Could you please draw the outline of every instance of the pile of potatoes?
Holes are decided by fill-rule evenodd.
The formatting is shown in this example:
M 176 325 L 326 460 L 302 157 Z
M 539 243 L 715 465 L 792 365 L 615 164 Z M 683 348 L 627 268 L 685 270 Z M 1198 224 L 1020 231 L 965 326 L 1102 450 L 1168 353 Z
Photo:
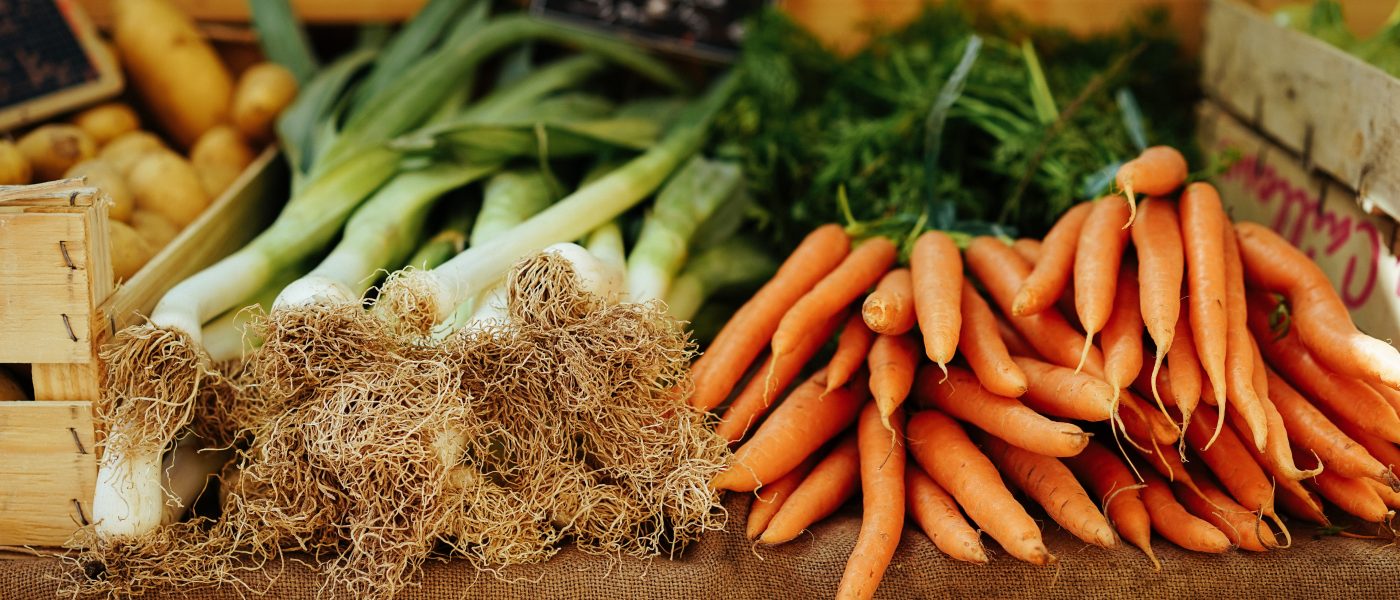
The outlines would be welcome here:
M 255 149 L 273 141 L 275 118 L 295 98 L 297 83 L 289 70 L 270 62 L 248 67 L 235 82 L 227 68 L 190 19 L 166 0 L 114 0 L 113 44 L 135 93 L 161 137 L 144 128 L 136 110 L 123 102 L 111 102 L 85 109 L 64 122 L 41 125 L 19 137 L 16 142 L 0 139 L 0 185 L 15 185 L 85 176 L 88 184 L 102 189 L 111 200 L 109 218 L 114 275 L 120 280 L 128 279 L 219 197 L 255 158 Z

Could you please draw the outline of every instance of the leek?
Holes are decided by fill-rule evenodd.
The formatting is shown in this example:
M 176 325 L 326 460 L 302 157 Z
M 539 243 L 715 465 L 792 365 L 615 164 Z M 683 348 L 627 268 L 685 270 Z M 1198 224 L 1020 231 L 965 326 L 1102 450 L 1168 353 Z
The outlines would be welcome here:
M 410 267 L 418 269 L 432 269 L 464 250 L 469 239 L 468 234 L 473 225 L 477 211 L 475 206 L 467 210 L 457 210 L 436 234 L 421 245 L 407 263 Z
M 734 238 L 699 253 L 688 263 L 684 271 L 675 279 L 665 299 L 670 315 L 677 320 L 688 321 L 692 319 L 706 300 L 714 294 L 736 288 L 754 286 L 770 278 L 777 270 L 777 261 L 751 243 Z
M 492 178 L 486 188 L 482 207 L 471 235 L 472 244 L 483 244 L 510 234 L 512 230 L 553 203 L 560 195 L 559 184 L 540 170 L 528 170 L 502 173 Z M 506 289 L 503 282 L 498 282 L 483 293 L 476 302 L 463 304 L 455 310 L 451 320 L 453 326 L 468 322 L 482 322 L 505 317 Z
M 585 248 L 605 264 L 620 273 L 626 274 L 626 256 L 621 228 L 616 221 L 610 221 L 589 234 L 585 242 Z
M 247 331 L 247 326 L 258 312 L 270 309 L 281 290 L 304 274 L 308 269 L 299 265 L 281 272 L 253 296 L 204 325 L 202 332 L 204 348 L 212 362 L 217 363 L 241 358 L 261 344 L 261 340 L 252 332 Z
M 640 302 L 664 298 L 673 279 L 684 265 L 691 239 L 702 223 L 709 219 L 715 210 L 738 192 L 742 183 L 741 169 L 735 164 L 711 161 L 698 157 L 692 159 L 671 178 L 659 193 L 652 210 L 647 216 L 636 244 L 627 262 L 627 290 L 631 301 Z

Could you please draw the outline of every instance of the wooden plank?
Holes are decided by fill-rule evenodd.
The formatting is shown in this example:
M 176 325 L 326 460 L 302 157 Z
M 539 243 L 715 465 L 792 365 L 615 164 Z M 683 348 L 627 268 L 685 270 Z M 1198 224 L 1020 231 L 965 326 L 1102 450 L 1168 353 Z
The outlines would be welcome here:
M 0 487 L 0 545 L 61 546 L 91 515 L 91 502 L 97 470 L 90 402 L 0 402 L 0 481 L 5 482 Z
M 49 363 L 83 363 L 92 361 L 93 336 L 91 330 L 92 315 L 89 282 L 90 253 L 87 243 L 91 208 L 29 208 L 19 212 L 0 212 L 0 339 L 9 343 L 0 344 L 0 362 Z
M 100 398 L 100 367 L 97 361 L 86 363 L 49 363 L 32 364 L 32 378 L 35 401 L 92 401 Z
M 397 22 L 406 20 L 418 11 L 428 0 L 291 0 L 292 7 L 304 22 L 318 24 L 336 24 Z M 172 0 L 174 4 L 197 21 L 248 22 L 250 15 L 248 0 Z M 79 0 L 97 25 L 105 29 L 111 26 L 111 13 L 110 0 Z
M 1320 168 L 1356 192 L 1363 209 L 1400 218 L 1400 110 L 1396 110 L 1395 98 L 1400 98 L 1400 80 L 1311 36 L 1275 25 L 1267 16 L 1235 0 L 1212 0 L 1206 13 L 1202 82 L 1208 96 L 1281 146 L 1300 155 L 1303 164 Z

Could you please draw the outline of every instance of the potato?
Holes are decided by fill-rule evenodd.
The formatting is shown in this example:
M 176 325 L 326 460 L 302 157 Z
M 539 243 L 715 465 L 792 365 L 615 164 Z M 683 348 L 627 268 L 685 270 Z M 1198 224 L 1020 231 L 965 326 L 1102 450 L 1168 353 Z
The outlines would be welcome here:
M 28 160 L 33 169 L 33 176 L 36 181 L 49 181 L 58 179 L 72 166 L 94 156 L 98 148 L 92 137 L 79 127 L 69 124 L 48 124 L 34 129 L 19 140 L 18 147 Z
M 172 152 L 164 151 L 150 153 L 142 157 L 132 168 L 127 177 L 128 185 L 134 195 L 137 209 L 157 212 L 182 228 L 194 221 L 210 202 L 193 167 L 188 161 Z
M 110 102 L 93 107 L 78 114 L 72 119 L 73 123 L 88 133 L 100 147 L 104 145 L 123 134 L 138 130 L 140 126 L 139 120 L 134 110 L 129 106 L 120 102 Z
M 127 224 L 109 219 L 111 254 L 114 278 L 119 281 L 128 280 L 133 276 L 154 256 L 155 252 L 149 243 Z
M 274 124 L 277 117 L 285 107 L 291 103 L 297 92 L 297 83 L 293 74 L 283 66 L 265 62 L 253 66 L 243 73 L 238 82 L 232 101 L 232 118 L 236 127 L 247 139 L 262 143 L 270 142 L 274 136 Z
M 135 210 L 131 216 L 130 223 L 140 236 L 144 239 L 158 252 L 171 242 L 180 233 L 180 228 L 159 213 L 141 210 Z
M 80 177 L 87 177 L 87 185 L 100 188 L 111 198 L 112 204 L 109 208 L 109 218 L 120 221 L 128 222 L 134 207 L 134 198 L 127 185 L 125 179 L 114 170 L 110 165 L 98 158 L 93 158 L 75 165 L 63 174 L 65 178 Z
M 28 185 L 31 181 L 32 169 L 28 159 L 13 142 L 6 140 L 0 140 L 0 185 Z
M 99 153 L 99 158 L 110 165 L 116 172 L 124 177 L 128 175 L 131 169 L 142 157 L 151 152 L 168 150 L 163 141 L 152 133 L 145 131 L 133 131 L 120 136 L 103 147 Z
M 202 133 L 227 119 L 233 88 L 232 77 L 208 41 L 204 39 L 192 20 L 167 0 L 114 0 L 111 4 L 114 41 L 125 69 L 152 116 L 166 133 L 182 148 L 190 148 Z
M 207 131 L 196 143 L 190 154 L 191 161 L 209 198 L 216 198 L 226 190 L 238 176 L 252 161 L 254 157 L 253 151 L 235 129 L 227 125 L 220 125 Z

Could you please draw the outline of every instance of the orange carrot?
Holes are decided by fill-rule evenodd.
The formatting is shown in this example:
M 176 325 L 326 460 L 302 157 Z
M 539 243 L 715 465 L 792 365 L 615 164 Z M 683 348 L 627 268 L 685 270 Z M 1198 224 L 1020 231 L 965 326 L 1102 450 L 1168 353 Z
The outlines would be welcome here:
M 1119 399 L 1120 416 L 1121 410 L 1125 408 L 1135 414 L 1135 418 L 1142 419 L 1147 427 L 1152 439 L 1161 445 L 1170 446 L 1178 442 L 1181 432 L 1167 415 L 1158 410 L 1136 393 L 1130 390 L 1122 390 Z
M 735 451 L 727 468 L 716 476 L 711 485 L 715 488 L 736 491 L 751 491 L 767 483 L 775 481 L 797 466 L 809 455 L 849 425 L 854 419 L 866 395 L 866 382 L 857 380 L 849 388 L 841 388 L 823 397 L 820 391 L 824 386 L 824 371 L 819 371 L 809 382 L 793 392 L 762 424 L 751 439 Z
M 1378 523 L 1386 522 L 1394 513 L 1386 505 L 1380 494 L 1363 479 L 1348 478 L 1325 469 L 1312 479 L 1314 486 L 1323 498 L 1329 501 L 1345 512 L 1369 522 Z M 1316 464 L 1311 455 L 1306 455 L 1300 451 L 1296 451 L 1295 460 L 1301 464 Z
M 1266 395 L 1262 396 L 1255 390 L 1253 344 L 1247 324 L 1248 309 L 1243 276 L 1243 270 L 1233 229 L 1227 225 L 1222 232 L 1226 269 L 1227 349 L 1226 360 L 1227 396 L 1237 412 L 1247 424 L 1256 448 L 1264 451 L 1269 438 L 1267 414 L 1262 405 Z
M 742 439 L 751 427 L 767 413 L 773 403 L 794 381 L 811 358 L 817 354 L 831 336 L 835 327 L 841 323 L 841 316 L 837 315 L 830 319 L 819 328 L 808 335 L 793 353 L 780 357 L 770 355 L 725 411 L 715 431 L 732 443 Z
M 1384 341 L 1366 335 L 1357 330 L 1346 307 L 1318 265 L 1286 240 L 1264 226 L 1251 223 L 1241 223 L 1236 226 L 1246 273 L 1252 283 L 1265 289 L 1283 294 L 1288 298 L 1294 323 L 1304 344 L 1325 367 L 1337 373 L 1400 389 L 1400 351 Z
M 1278 505 L 1291 516 L 1324 526 L 1330 526 L 1330 521 L 1323 511 L 1321 499 L 1314 493 L 1302 486 L 1301 482 L 1291 481 L 1292 486 L 1280 484 L 1276 500 Z
M 1155 346 L 1151 395 L 1160 407 L 1163 403 L 1156 387 L 1156 374 L 1173 345 L 1179 316 L 1182 311 L 1181 290 L 1184 273 L 1184 251 L 1176 205 L 1170 201 L 1148 198 L 1139 208 L 1140 216 L 1133 226 L 1131 236 L 1139 260 L 1138 277 L 1140 292 L 1140 310 L 1146 329 Z
M 1113 387 L 1116 396 L 1118 391 L 1129 386 L 1136 378 L 1143 365 L 1143 318 L 1140 312 L 1137 274 L 1131 265 L 1125 265 L 1118 275 L 1117 291 L 1113 300 L 1112 311 L 1101 335 L 1101 344 L 1105 362 L 1104 369 L 1105 380 Z
M 992 392 L 1009 397 L 1018 397 L 1026 392 L 1028 386 L 1027 375 L 1012 361 L 1008 349 L 999 332 L 997 318 L 985 301 L 972 286 L 970 282 L 963 281 L 962 304 L 963 317 L 958 346 L 959 351 L 983 385 Z
M 1209 553 L 1222 553 L 1230 549 L 1230 540 L 1219 530 L 1209 523 L 1192 515 L 1174 497 L 1167 483 L 1155 473 L 1144 470 L 1143 475 L 1145 486 L 1141 493 L 1154 529 L 1166 539 L 1187 550 Z
M 987 564 L 988 559 L 977 531 L 970 526 L 953 497 L 929 477 L 915 462 L 906 466 L 906 504 L 910 515 L 940 551 L 955 559 L 978 564 Z
M 1390 486 L 1400 488 L 1400 480 L 1383 464 L 1370 455 L 1360 443 L 1350 438 L 1276 373 L 1268 370 L 1270 398 L 1283 420 L 1288 437 L 1302 449 L 1316 453 L 1326 468 L 1346 477 L 1355 478 L 1373 478 Z
M 748 539 L 753 540 L 763 533 L 774 516 L 815 465 L 817 456 L 809 457 L 800 465 L 778 480 L 756 491 L 748 517 L 746 535 Z
M 914 298 L 910 271 L 905 268 L 897 268 L 890 271 L 880 280 L 874 292 L 867 296 L 862 305 L 862 317 L 871 330 L 886 335 L 901 335 L 912 329 L 915 324 L 915 315 Z
M 966 421 L 1016 446 L 1048 456 L 1063 457 L 1076 455 L 1088 441 L 1088 436 L 1076 425 L 1049 420 L 1015 399 L 993 394 L 982 387 L 974 375 L 960 368 L 950 368 L 945 382 L 941 373 L 926 365 L 919 370 L 915 386 L 917 396 L 924 405 L 936 408 L 961 420 Z
M 1391 509 L 1400 509 L 1400 493 L 1385 485 L 1372 479 L 1366 479 L 1365 482 L 1380 496 L 1387 507 Z
M 1273 485 L 1261 466 L 1253 460 L 1244 440 L 1240 440 L 1233 428 L 1223 428 L 1209 447 L 1205 447 L 1213 435 L 1213 427 L 1218 418 L 1213 407 L 1200 407 L 1187 429 L 1186 436 L 1189 444 L 1201 457 L 1211 471 L 1238 502 L 1249 509 L 1267 514 L 1273 514 Z
M 869 351 L 870 391 L 877 406 L 881 421 L 889 428 L 890 418 L 906 399 L 914 382 L 915 371 L 920 358 L 917 343 L 909 336 L 901 335 L 897 336 L 879 335 Z
M 999 315 L 996 316 L 998 335 L 1010 355 L 1040 358 L 1040 354 L 1035 350 L 1007 320 Z
M 851 429 L 813 468 L 792 493 L 784 504 L 774 516 L 760 538 L 761 542 L 767 544 L 781 544 L 796 538 L 802 531 L 833 513 L 859 490 L 860 464 L 857 431 Z
M 943 367 L 951 360 L 957 349 L 962 316 L 960 307 L 962 291 L 963 268 L 961 254 L 951 237 L 941 231 L 930 231 L 923 234 L 916 240 L 909 257 L 915 307 L 926 353 L 929 359 Z
M 1030 264 L 1033 265 L 1039 262 L 1042 256 L 1042 241 L 1029 238 L 1018 238 L 1012 245 L 1013 250 L 1015 251 Z
M 1094 204 L 1090 202 L 1077 204 L 1065 212 L 1047 234 L 1042 242 L 1039 260 L 1027 261 L 1035 266 L 1014 293 L 1011 314 L 1022 316 L 1039 313 L 1051 307 L 1063 293 L 1070 279 L 1074 262 L 1075 252 L 1082 227 Z
M 1167 394 L 1181 413 L 1183 426 L 1190 421 L 1191 416 L 1203 396 L 1201 363 L 1196 353 L 1196 347 L 1191 328 L 1187 305 L 1182 305 L 1176 324 L 1172 346 L 1167 352 L 1167 357 L 1169 390 Z
M 1179 453 L 1170 451 L 1169 446 L 1165 450 L 1159 445 L 1154 444 L 1151 448 L 1135 447 L 1146 458 L 1146 462 L 1158 473 L 1168 481 L 1181 485 L 1199 495 L 1204 495 L 1199 489 L 1192 473 L 1188 471 L 1182 457 Z
M 868 353 L 876 335 L 868 328 L 860 314 L 853 314 L 847 322 L 839 335 L 835 351 L 827 366 L 827 379 L 825 393 L 847 384 L 851 377 L 866 361 Z
M 1400 413 L 1400 391 L 1395 390 L 1380 384 L 1370 383 L 1369 386 L 1373 389 L 1390 405 L 1392 409 Z
M 1195 479 L 1203 495 L 1188 493 L 1178 495 L 1180 502 L 1194 515 L 1208 522 L 1226 535 L 1232 545 L 1249 551 L 1262 552 L 1278 546 L 1278 541 L 1271 530 L 1251 511 L 1236 501 L 1206 478 L 1199 477 Z
M 1160 566 L 1150 546 L 1151 530 L 1150 517 L 1140 495 L 1140 487 L 1135 478 L 1119 457 L 1098 442 L 1091 442 L 1079 455 L 1065 459 L 1065 463 L 1081 480 L 1085 481 L 1096 496 L 1102 499 L 1105 513 L 1120 535 L 1126 540 L 1142 550 L 1160 571 Z
M 1187 186 L 1180 200 L 1181 231 L 1186 254 L 1189 320 L 1198 358 L 1213 391 L 1213 403 L 1225 411 L 1226 393 L 1225 363 L 1227 350 L 1228 314 L 1226 308 L 1226 280 L 1223 232 L 1227 221 L 1217 192 L 1209 183 L 1197 182 Z M 1217 432 L 1224 421 L 1216 425 Z
M 1366 431 L 1359 426 L 1340 418 L 1336 412 L 1326 405 L 1314 404 L 1335 426 L 1351 439 L 1358 443 L 1374 458 L 1394 473 L 1400 468 L 1400 448 L 1392 443 Z
M 1033 564 L 1042 565 L 1053 563 L 1055 559 L 1044 545 L 1037 524 L 1007 489 L 999 472 L 953 419 L 935 410 L 926 410 L 913 414 L 907 426 L 908 446 L 916 461 L 931 478 L 954 497 L 972 520 L 1014 557 Z
M 871 599 L 899 543 L 905 520 L 905 464 L 907 455 L 903 438 L 903 411 L 896 411 L 892 419 L 867 404 L 858 421 L 861 487 L 863 498 L 863 510 L 860 531 L 837 592 L 837 598 Z
M 1030 385 L 1026 393 L 1019 399 L 1027 406 L 1038 412 L 1051 416 L 1088 421 L 1105 421 L 1111 419 L 1115 410 L 1114 399 L 1115 393 L 1112 387 L 1102 380 L 1084 373 L 1077 373 L 1072 369 L 1025 357 L 1017 357 L 1012 360 L 1026 375 Z
M 1136 214 L 1136 195 L 1153 196 L 1163 196 L 1173 191 L 1185 183 L 1188 175 L 1188 167 L 1184 156 L 1177 150 L 1168 146 L 1154 146 L 1145 149 L 1139 156 L 1121 165 L 1116 174 L 1116 184 L 1126 193 L 1128 205 L 1134 208 L 1124 227 L 1131 225 Z
M 1010 445 L 992 435 L 980 434 L 978 438 L 985 453 L 1011 483 L 1042 506 L 1048 515 L 1068 531 L 1084 542 L 1107 548 L 1117 546 L 1117 539 L 1109 523 L 1068 468 L 1057 459 L 1033 453 Z
M 1173 396 L 1170 380 L 1170 371 L 1169 367 L 1164 366 L 1163 370 L 1159 371 L 1156 378 L 1157 389 L 1164 406 L 1169 407 L 1176 407 L 1176 402 Z M 1130 388 L 1143 396 L 1152 396 L 1152 370 L 1144 368 L 1140 370 L 1137 377 Z M 1144 366 L 1153 357 L 1144 350 L 1143 357 Z
M 1255 384 L 1254 389 L 1261 390 L 1263 395 L 1259 396 L 1259 402 L 1267 420 L 1267 437 L 1264 452 L 1265 458 L 1274 464 L 1277 472 L 1284 474 L 1286 478 L 1300 480 L 1315 476 L 1317 472 L 1303 470 L 1294 464 L 1292 451 L 1286 424 L 1280 412 L 1268 395 L 1270 377 L 1267 368 L 1257 348 L 1251 338 L 1250 343 L 1256 378 L 1262 380 Z M 1241 411 L 1234 411 L 1233 416 L 1236 426 L 1242 429 L 1248 426 L 1242 422 Z
M 840 264 L 795 303 L 782 318 L 772 337 L 772 353 L 779 356 L 793 352 L 807 332 L 846 307 L 862 295 L 882 277 L 896 258 L 897 250 L 892 242 L 882 237 L 875 237 L 867 240 L 854 249 Z
M 1125 220 L 1131 220 L 1123 203 L 1113 198 L 1101 198 L 1095 202 L 1094 209 L 1088 216 L 1080 233 L 1073 269 L 1076 313 L 1086 333 L 1085 344 L 1076 370 L 1081 369 L 1092 346 L 1093 337 L 1103 329 L 1113 309 L 1122 258 L 1128 232 L 1121 226 Z

